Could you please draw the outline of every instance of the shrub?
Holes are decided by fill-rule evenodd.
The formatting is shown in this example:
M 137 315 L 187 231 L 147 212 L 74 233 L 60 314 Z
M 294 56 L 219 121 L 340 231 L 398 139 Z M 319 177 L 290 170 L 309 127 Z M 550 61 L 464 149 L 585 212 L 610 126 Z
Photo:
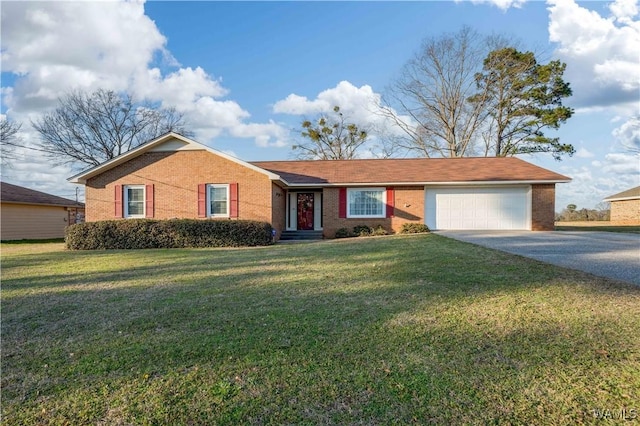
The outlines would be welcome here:
M 374 229 L 366 225 L 358 225 L 360 226 L 355 226 L 353 229 L 353 233 L 355 236 L 359 236 L 361 237 L 366 236 L 370 236 Z
M 389 235 L 386 229 L 381 225 L 378 225 L 375 229 L 374 228 L 370 234 L 370 235 L 375 236 Z
M 422 233 L 426 233 L 430 232 L 429 228 L 425 224 L 417 223 L 406 223 L 401 226 L 400 234 L 409 234 Z
M 346 228 L 340 228 L 336 231 L 335 236 L 335 238 L 347 238 L 352 236 L 348 229 Z
M 168 248 L 189 247 L 234 247 L 268 245 L 272 243 L 272 226 L 267 222 L 249 221 L 177 219 L 165 220 L 132 219 L 81 223 L 67 227 L 65 239 L 66 247 L 73 250 L 118 249 Z

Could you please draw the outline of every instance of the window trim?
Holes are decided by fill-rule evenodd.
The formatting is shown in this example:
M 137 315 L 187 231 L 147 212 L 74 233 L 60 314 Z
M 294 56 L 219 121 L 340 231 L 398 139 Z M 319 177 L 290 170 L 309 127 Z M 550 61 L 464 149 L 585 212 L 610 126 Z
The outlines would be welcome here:
M 360 219 L 371 218 L 379 219 L 377 218 L 386 218 L 387 216 L 386 205 L 387 207 L 387 188 L 383 187 L 365 187 L 361 188 L 347 188 L 346 197 L 346 218 L 358 218 Z M 352 214 L 351 209 L 351 194 L 355 192 L 361 192 L 364 191 L 377 191 L 382 193 L 382 207 L 380 215 L 358 215 Z
M 147 202 L 146 185 L 142 184 L 136 185 L 123 185 L 123 202 L 124 206 L 123 217 L 126 218 L 137 219 L 146 217 L 146 206 Z M 142 208 L 142 214 L 129 214 L 129 189 L 142 189 L 143 193 Z
M 231 198 L 230 189 L 230 184 L 206 184 L 206 211 L 207 217 L 220 218 L 230 218 L 230 211 L 231 203 L 230 196 Z M 213 214 L 211 207 L 211 188 L 225 188 L 226 192 L 226 213 L 222 214 Z

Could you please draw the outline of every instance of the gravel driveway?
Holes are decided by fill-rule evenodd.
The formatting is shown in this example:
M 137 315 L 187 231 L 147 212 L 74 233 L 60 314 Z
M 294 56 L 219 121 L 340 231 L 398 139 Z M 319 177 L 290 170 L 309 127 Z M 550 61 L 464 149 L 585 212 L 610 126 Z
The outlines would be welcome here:
M 563 231 L 547 232 L 515 231 L 437 231 L 438 234 L 455 239 L 539 260 L 544 262 L 587 272 L 596 275 L 615 279 L 640 285 L 640 234 L 605 232 L 567 232 Z

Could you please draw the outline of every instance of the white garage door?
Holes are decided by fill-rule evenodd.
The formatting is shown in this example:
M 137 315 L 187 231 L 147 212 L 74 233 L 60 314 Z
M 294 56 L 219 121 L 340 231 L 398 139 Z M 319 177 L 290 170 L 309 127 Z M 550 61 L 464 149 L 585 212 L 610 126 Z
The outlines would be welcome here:
M 479 188 L 427 188 L 426 192 L 425 213 L 426 223 L 430 229 L 441 230 L 447 229 L 470 230 L 530 230 L 530 192 L 529 187 L 505 187 L 499 188 L 487 187 Z

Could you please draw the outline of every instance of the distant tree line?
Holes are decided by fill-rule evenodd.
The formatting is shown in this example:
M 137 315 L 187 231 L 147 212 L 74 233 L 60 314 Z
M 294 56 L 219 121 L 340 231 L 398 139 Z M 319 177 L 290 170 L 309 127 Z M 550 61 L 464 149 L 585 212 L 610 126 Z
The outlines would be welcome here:
M 577 209 L 576 204 L 570 204 L 559 213 L 556 213 L 555 221 L 610 221 L 610 204 L 605 202 L 601 202 L 593 209 L 585 209 L 587 208 Z

